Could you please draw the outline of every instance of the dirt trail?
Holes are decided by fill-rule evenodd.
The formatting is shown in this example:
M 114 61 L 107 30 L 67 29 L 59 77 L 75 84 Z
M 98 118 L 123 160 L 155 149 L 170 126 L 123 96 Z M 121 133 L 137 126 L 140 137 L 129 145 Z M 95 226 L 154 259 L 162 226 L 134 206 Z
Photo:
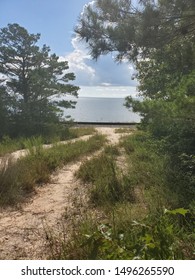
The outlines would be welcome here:
M 3 157 L 0 157 L 0 166 L 2 162 L 7 161 L 11 159 L 13 161 L 17 160 L 18 159 L 27 155 L 28 154 L 28 150 L 26 149 L 22 149 L 24 150 L 19 150 L 14 152 Z M 57 144 L 61 145 L 59 144 L 71 143 L 75 142 L 79 140 L 84 140 L 84 141 L 89 139 L 90 135 L 85 135 L 78 138 L 65 141 L 62 141 Z M 45 149 L 51 148 L 54 145 L 52 144 L 44 144 L 43 147 Z
M 45 229 L 48 227 L 57 230 L 60 221 L 66 210 L 66 215 L 71 216 L 74 211 L 76 210 L 78 215 L 82 209 L 73 209 L 75 208 L 74 200 L 80 195 L 79 191 L 80 183 L 75 179 L 74 174 L 81 164 L 82 160 L 78 161 L 67 165 L 51 176 L 52 178 L 51 183 L 45 185 L 37 189 L 37 192 L 33 198 L 27 203 L 22 205 L 20 209 L 15 210 L 11 209 L 2 210 L 0 214 L 0 259 L 43 259 L 47 258 Z M 115 134 L 115 128 L 105 127 L 97 127 L 98 132 L 106 135 L 111 144 L 117 144 L 122 134 Z M 82 138 L 87 140 L 90 136 Z M 68 232 L 68 221 L 67 223 L 67 234 Z

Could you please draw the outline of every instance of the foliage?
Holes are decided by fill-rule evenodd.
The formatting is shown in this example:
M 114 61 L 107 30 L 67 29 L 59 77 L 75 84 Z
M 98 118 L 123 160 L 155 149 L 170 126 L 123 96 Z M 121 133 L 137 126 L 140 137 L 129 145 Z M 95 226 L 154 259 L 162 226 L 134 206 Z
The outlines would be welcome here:
M 158 97 L 158 95 L 153 95 L 153 97 L 145 99 L 143 102 L 135 101 L 129 98 L 127 102 L 133 106 L 134 110 L 141 112 L 144 117 L 142 124 L 142 128 L 149 130 L 155 138 L 160 140 L 163 144 L 164 154 L 167 155 L 167 175 L 170 181 L 174 181 L 174 185 L 178 187 L 174 189 L 183 196 L 181 198 L 185 205 L 189 203 L 194 196 L 195 192 L 195 182 L 194 184 L 195 171 L 193 165 L 193 160 L 195 153 L 195 128 L 194 121 L 195 117 L 194 113 L 195 99 L 195 90 L 194 86 L 195 80 L 195 74 L 193 70 L 190 74 L 184 75 L 174 88 L 170 87 L 168 92 L 161 95 L 164 97 Z M 146 87 L 149 91 L 149 87 L 145 83 Z
M 57 251 L 53 250 L 53 254 L 52 259 L 76 259 L 99 260 L 123 260 L 127 259 L 134 260 L 176 260 L 185 259 L 186 257 L 193 258 L 194 244 L 190 249 L 185 243 L 189 242 L 193 244 L 194 237 L 190 237 L 191 233 L 185 230 L 185 225 L 180 226 L 180 220 L 187 221 L 186 214 L 187 210 L 182 208 L 162 212 L 157 214 L 154 220 L 151 214 L 141 221 L 129 220 L 128 224 L 124 224 L 119 228 L 115 221 L 107 223 L 101 223 L 93 219 L 88 220 L 88 219 L 82 221 L 79 233 L 74 233 L 74 241 L 66 243 L 64 240 L 62 249 Z M 52 248 L 56 244 L 57 240 L 53 240 Z M 125 218 L 121 216 L 122 222 Z M 186 247 L 184 248 L 184 243 Z
M 121 228 L 119 232 L 114 231 L 114 227 L 109 225 L 101 224 L 93 234 L 86 236 L 87 241 L 84 244 L 90 248 L 91 253 L 90 257 L 97 259 L 126 259 L 149 260 L 153 259 L 160 260 L 171 259 L 171 260 L 184 258 L 180 250 L 179 245 L 179 229 L 177 224 L 179 220 L 179 216 L 173 219 L 166 214 L 159 214 L 155 221 L 151 222 L 149 216 L 142 222 L 133 221 L 125 233 Z M 180 211 L 175 210 L 167 212 L 173 215 L 179 214 L 184 216 L 185 209 L 180 209 Z
M 67 82 L 72 81 L 76 78 L 73 73 L 67 73 L 68 65 L 68 61 L 59 61 L 59 57 L 55 54 L 50 54 L 50 48 L 45 45 L 41 48 L 36 45 L 40 38 L 40 34 L 29 34 L 27 30 L 17 24 L 8 24 L 8 26 L 0 29 L 0 71 L 1 75 L 0 86 L 0 106 L 3 107 L 4 125 L 0 137 L 6 133 L 14 135 L 20 134 L 27 135 L 41 134 L 41 132 L 47 132 L 51 130 L 50 125 L 58 123 L 61 116 L 61 108 L 68 108 L 74 106 L 74 102 L 65 100 L 64 97 L 68 94 L 76 96 L 79 88 Z M 6 130 L 8 124 L 9 131 Z
M 163 1 L 144 0 L 139 1 L 139 5 L 134 5 L 131 0 L 98 0 L 92 5 L 86 6 L 84 12 L 81 16 L 78 24 L 75 30 L 78 35 L 81 39 L 85 40 L 89 47 L 90 53 L 95 60 L 102 54 L 106 54 L 110 52 L 116 52 L 116 59 L 121 61 L 124 57 L 135 62 L 139 56 L 145 57 L 148 56 L 153 49 L 159 49 L 173 41 L 184 37 L 193 37 L 195 26 L 194 20 L 195 16 L 195 5 L 193 0 L 183 1 L 178 0 L 172 1 L 167 0 Z

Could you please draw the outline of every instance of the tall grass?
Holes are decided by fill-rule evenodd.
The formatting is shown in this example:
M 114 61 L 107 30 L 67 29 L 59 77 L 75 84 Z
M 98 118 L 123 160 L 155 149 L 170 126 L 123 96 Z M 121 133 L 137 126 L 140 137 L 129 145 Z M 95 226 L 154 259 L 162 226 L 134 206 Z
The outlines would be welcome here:
M 114 147 L 108 146 L 103 153 L 98 156 L 84 162 L 80 167 L 77 173 L 76 172 L 77 177 L 81 179 L 85 183 L 91 183 L 90 190 L 90 195 L 92 202 L 98 205 L 102 205 L 110 203 L 115 203 L 124 200 L 133 200 L 133 190 L 127 176 L 124 176 L 121 171 L 117 166 L 115 160 L 116 155 L 118 155 L 118 150 Z
M 20 159 L 16 162 L 12 162 L 8 161 L 0 169 L 0 205 L 4 206 L 10 204 L 14 204 L 25 199 L 25 196 L 33 192 L 35 188 L 36 184 L 40 184 L 48 182 L 50 177 L 51 172 L 55 170 L 56 168 L 76 159 L 83 155 L 94 152 L 102 147 L 105 141 L 105 137 L 100 135 L 96 135 L 91 137 L 88 141 L 78 141 L 74 143 L 62 145 L 56 145 L 51 148 L 47 150 L 42 149 L 42 145 L 38 142 L 36 148 L 34 145 L 34 141 L 31 148 L 29 142 L 27 145 L 30 150 L 30 154 L 25 157 Z
M 88 135 L 96 133 L 96 129 L 93 127 L 71 127 L 73 128 L 69 128 L 69 132 L 72 138 L 76 138 L 86 135 Z
M 80 137 L 86 135 L 94 134 L 96 131 L 94 127 L 89 128 L 85 127 L 81 128 L 77 128 L 69 127 L 71 128 L 66 127 L 68 128 L 63 128 L 60 133 L 55 135 L 49 136 L 37 136 L 26 138 L 22 137 L 20 138 L 12 139 L 8 136 L 5 136 L 1 139 L 0 144 L 0 157 L 13 152 L 17 150 L 28 148 L 33 146 L 37 147 L 37 143 L 46 144 L 54 143 L 65 140 L 68 140 Z
M 17 150 L 23 149 L 25 148 L 24 143 L 26 139 L 25 138 L 13 139 L 9 138 L 8 136 L 4 136 L 0 143 L 0 156 L 3 156 L 9 153 L 13 152 Z
M 136 126 L 130 126 L 132 127 L 120 128 L 115 129 L 115 133 L 130 133 L 136 130 Z

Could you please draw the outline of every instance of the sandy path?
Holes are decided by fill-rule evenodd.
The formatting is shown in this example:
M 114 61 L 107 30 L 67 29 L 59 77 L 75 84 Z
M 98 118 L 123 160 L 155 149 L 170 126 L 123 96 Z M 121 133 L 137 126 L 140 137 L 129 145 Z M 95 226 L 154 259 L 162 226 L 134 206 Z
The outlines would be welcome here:
M 78 190 L 81 189 L 80 182 L 76 181 L 74 174 L 79 167 L 82 161 L 81 160 L 65 166 L 56 173 L 52 175 L 52 182 L 41 187 L 37 188 L 37 194 L 27 203 L 22 205 L 19 210 L 7 209 L 0 212 L 0 259 L 44 259 L 47 257 L 45 228 L 49 227 L 57 230 L 60 221 L 66 210 L 66 214 L 71 220 L 71 216 L 74 212 L 76 210 L 78 215 L 82 209 L 74 209 L 75 205 L 73 201 L 81 195 Z M 111 144 L 116 144 L 121 136 L 121 134 L 115 134 L 115 128 L 105 127 L 97 127 L 98 132 L 106 135 Z M 68 235 L 68 218 L 67 220 L 67 233 Z M 86 136 L 81 139 L 89 139 Z
M 3 157 L 0 157 L 0 166 L 2 162 L 10 160 L 14 161 L 18 159 L 27 155 L 28 154 L 28 150 L 24 149 L 23 150 L 19 150 L 7 155 Z M 89 139 L 90 135 L 85 135 L 83 136 L 82 136 L 78 138 L 65 141 L 62 141 L 58 143 L 59 145 L 62 144 L 72 143 L 77 141 L 80 140 L 84 140 L 84 141 Z M 51 148 L 54 145 L 52 144 L 44 144 L 43 147 L 45 149 Z
M 55 228 L 62 215 L 65 211 L 65 209 L 71 209 L 73 196 L 77 183 L 74 177 L 74 173 L 82 162 L 78 162 L 69 164 L 52 176 L 52 182 L 44 186 L 37 189 L 37 193 L 30 202 L 22 206 L 21 210 L 13 211 L 7 210 L 2 212 L 0 215 L 0 259 L 42 259 L 46 258 L 47 252 L 45 252 L 45 227 Z
M 118 143 L 121 136 L 121 134 L 117 133 L 119 134 L 115 133 L 115 128 L 111 127 L 96 127 L 96 130 L 100 133 L 106 135 L 108 140 L 109 140 L 110 144 L 114 145 Z

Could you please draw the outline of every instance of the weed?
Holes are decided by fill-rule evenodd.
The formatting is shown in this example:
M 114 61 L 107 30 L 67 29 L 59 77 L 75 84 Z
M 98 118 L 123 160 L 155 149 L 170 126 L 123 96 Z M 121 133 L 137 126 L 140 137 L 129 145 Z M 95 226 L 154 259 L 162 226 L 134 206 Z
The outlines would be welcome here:
M 117 146 L 109 145 L 107 145 L 104 150 L 105 154 L 113 156 L 119 156 L 120 154 L 119 150 Z
M 79 231 L 79 235 L 78 233 L 74 235 L 74 242 L 71 242 L 71 246 L 66 247 L 66 258 L 71 259 L 93 259 L 120 260 L 125 259 L 148 260 L 154 259 L 157 260 L 166 260 L 183 259 L 185 254 L 181 250 L 179 239 L 180 239 L 180 233 L 178 230 L 178 218 L 172 218 L 169 213 L 161 212 L 156 217 L 156 219 L 151 222 L 150 215 L 141 221 L 132 221 L 131 218 L 126 218 L 126 224 L 120 222 L 120 227 L 116 224 L 118 220 L 114 219 L 107 223 L 98 223 L 93 220 L 87 222 L 91 226 L 86 227 L 80 226 Z M 86 221 L 82 221 L 82 225 L 86 223 Z M 75 254 L 71 254 L 73 250 Z M 191 255 L 193 252 L 191 249 Z
M 119 128 L 115 129 L 115 133 L 131 133 L 131 132 L 136 130 L 136 127 L 134 126 L 126 128 Z
M 90 135 L 95 133 L 96 131 L 97 130 L 93 127 L 81 127 L 77 128 L 70 128 L 69 130 L 70 134 L 73 138 L 77 138 L 85 135 Z

